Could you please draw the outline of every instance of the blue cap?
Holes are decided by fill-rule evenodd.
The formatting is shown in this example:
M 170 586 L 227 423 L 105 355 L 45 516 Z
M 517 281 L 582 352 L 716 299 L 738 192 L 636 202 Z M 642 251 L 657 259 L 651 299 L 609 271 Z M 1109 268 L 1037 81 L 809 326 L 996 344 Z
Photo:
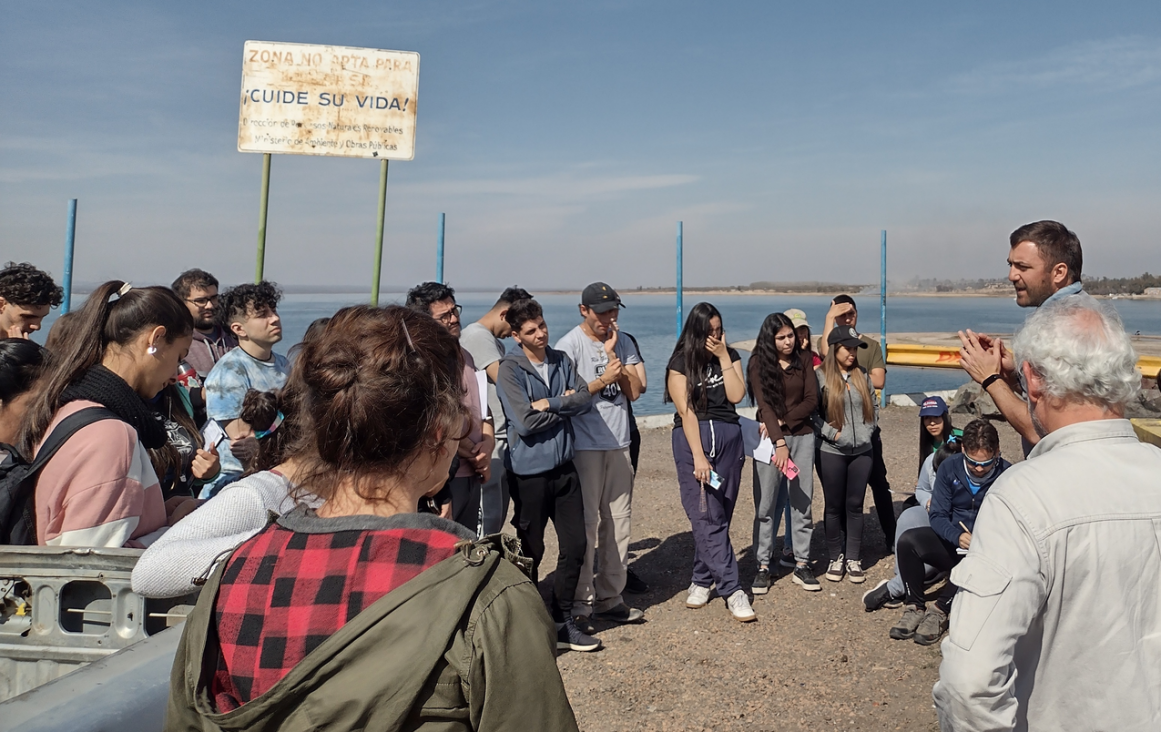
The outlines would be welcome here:
M 942 416 L 948 412 L 947 406 L 944 400 L 938 396 L 932 396 L 924 400 L 921 406 L 920 413 L 920 417 L 935 416 Z

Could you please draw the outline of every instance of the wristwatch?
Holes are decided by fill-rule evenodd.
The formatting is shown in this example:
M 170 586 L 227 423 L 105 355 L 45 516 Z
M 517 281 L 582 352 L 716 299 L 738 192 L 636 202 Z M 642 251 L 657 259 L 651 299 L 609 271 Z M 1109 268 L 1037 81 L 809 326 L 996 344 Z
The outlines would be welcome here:
M 991 375 L 986 378 L 981 382 L 981 386 L 984 391 L 986 391 L 992 383 L 1002 378 L 1001 374 L 997 373 Z

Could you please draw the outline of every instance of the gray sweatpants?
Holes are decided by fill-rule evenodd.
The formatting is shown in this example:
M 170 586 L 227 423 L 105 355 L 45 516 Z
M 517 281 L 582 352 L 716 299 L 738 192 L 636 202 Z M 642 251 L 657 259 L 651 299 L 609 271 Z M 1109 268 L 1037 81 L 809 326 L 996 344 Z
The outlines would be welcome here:
M 802 436 L 785 436 L 791 459 L 800 471 L 796 478 L 789 481 L 777 467 L 754 460 L 754 472 L 753 485 L 755 505 L 754 533 L 753 540 L 758 564 L 769 566 L 773 555 L 774 542 L 787 500 L 789 500 L 791 525 L 785 529 L 797 562 L 808 562 L 813 525 L 811 509 L 813 492 L 815 435 L 810 433 Z

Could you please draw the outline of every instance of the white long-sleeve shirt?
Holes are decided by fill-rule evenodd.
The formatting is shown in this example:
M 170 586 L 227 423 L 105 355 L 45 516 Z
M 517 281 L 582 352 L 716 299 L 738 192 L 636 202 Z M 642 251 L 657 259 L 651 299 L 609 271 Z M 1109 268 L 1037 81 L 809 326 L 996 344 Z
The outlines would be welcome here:
M 220 493 L 177 523 L 149 547 L 136 564 L 132 574 L 132 588 L 136 593 L 153 598 L 179 597 L 198 590 L 192 581 L 207 572 L 223 555 L 254 535 L 269 523 L 269 512 L 283 514 L 294 508 L 295 502 L 289 495 L 291 484 L 283 475 L 272 472 L 258 472 L 229 485 Z M 316 499 L 307 503 L 313 508 L 320 504 Z
M 977 517 L 969 553 L 950 575 L 960 590 L 954 602 L 938 680 L 933 691 L 942 730 L 960 732 L 1007 730 L 1154 732 L 1161 729 L 1161 449 L 1139 442 L 1128 420 L 1105 420 L 1072 425 L 1051 433 L 1040 442 L 1025 461 L 1008 469 L 992 488 Z

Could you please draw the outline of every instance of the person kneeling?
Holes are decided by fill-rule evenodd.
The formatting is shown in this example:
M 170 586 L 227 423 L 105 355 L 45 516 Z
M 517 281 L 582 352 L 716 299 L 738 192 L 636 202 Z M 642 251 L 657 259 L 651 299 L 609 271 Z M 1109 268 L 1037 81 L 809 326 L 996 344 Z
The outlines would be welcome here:
M 934 485 L 929 516 L 931 526 L 911 529 L 900 536 L 896 549 L 898 566 L 906 591 L 904 611 L 900 620 L 890 631 L 890 637 L 899 640 L 912 639 L 923 646 L 936 643 L 947 629 L 951 603 L 957 588 L 949 580 L 931 608 L 926 607 L 924 584 L 925 564 L 941 572 L 951 571 L 970 547 L 972 529 L 980 507 L 990 487 L 1010 464 L 1000 456 L 999 437 L 994 426 L 983 420 L 975 420 L 965 427 L 962 439 L 962 454 L 950 457 L 940 465 Z

